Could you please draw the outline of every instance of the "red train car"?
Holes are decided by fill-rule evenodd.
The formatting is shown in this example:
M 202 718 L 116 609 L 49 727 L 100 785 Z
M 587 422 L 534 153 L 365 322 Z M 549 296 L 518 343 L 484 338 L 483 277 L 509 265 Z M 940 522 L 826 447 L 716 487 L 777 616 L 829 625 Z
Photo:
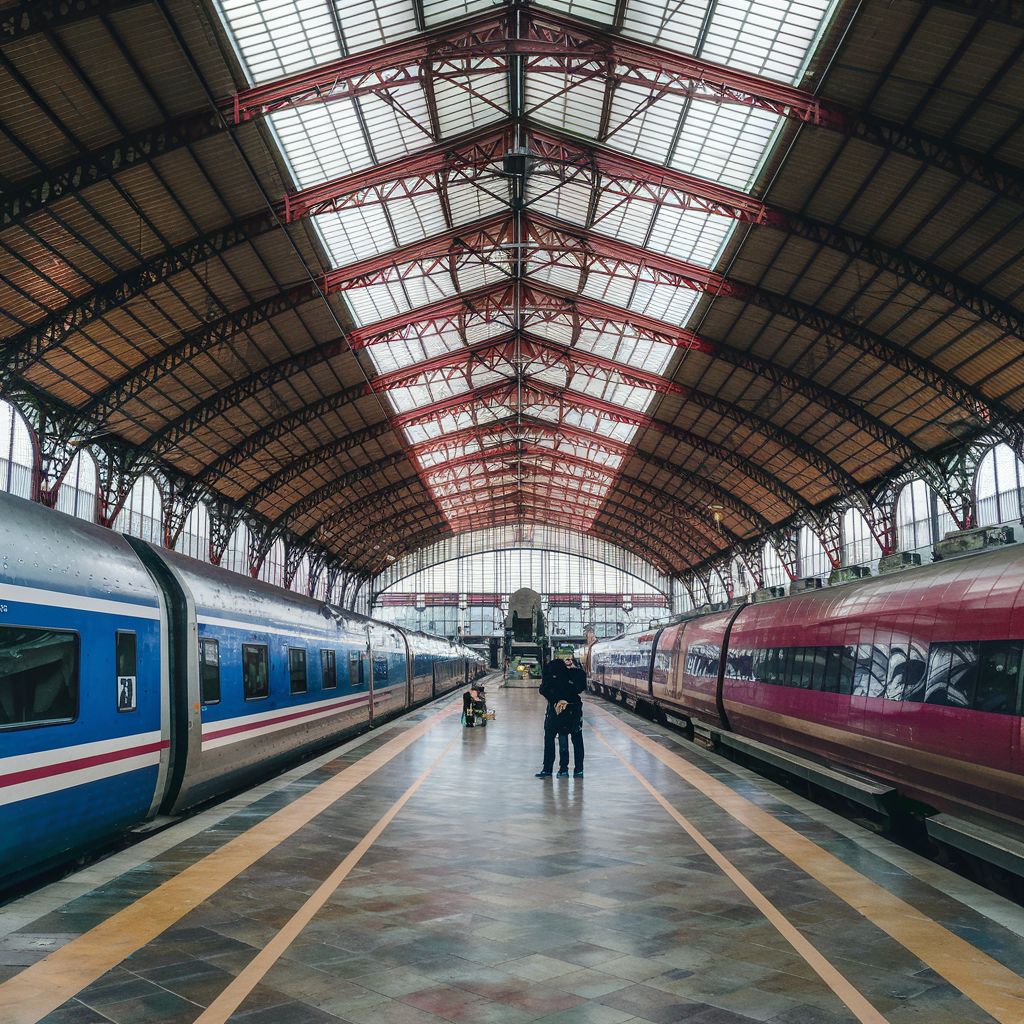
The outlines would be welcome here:
M 698 617 L 662 629 L 653 640 L 647 693 L 632 691 L 669 715 L 799 753 L 888 782 L 898 791 L 929 806 L 964 816 L 1024 824 L 1024 737 L 1022 731 L 1024 672 L 1024 546 L 1014 546 L 935 563 L 924 567 Z

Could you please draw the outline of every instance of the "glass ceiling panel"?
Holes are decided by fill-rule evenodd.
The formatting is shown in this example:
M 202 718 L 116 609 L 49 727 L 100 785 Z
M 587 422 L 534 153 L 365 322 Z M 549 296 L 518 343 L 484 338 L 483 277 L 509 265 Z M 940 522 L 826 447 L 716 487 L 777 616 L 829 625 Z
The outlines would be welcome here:
M 649 92 L 638 85 L 533 70 L 526 76 L 526 117 L 637 157 L 745 191 L 751 187 L 780 124 L 769 112 Z M 440 77 L 350 99 L 279 112 L 270 119 L 298 188 L 304 188 L 436 145 L 435 126 L 443 140 L 504 121 L 508 102 L 507 75 L 487 73 L 462 80 Z M 547 0 L 550 8 L 609 28 L 618 12 L 624 35 L 790 83 L 798 83 L 834 0 L 690 0 Z M 419 0 L 216 0 L 251 83 L 260 83 L 415 35 Z M 528 209 L 704 267 L 714 267 L 737 223 L 729 219 L 622 197 L 591 171 L 564 183 L 537 171 L 528 182 Z M 501 175 L 489 174 L 472 183 L 438 181 L 443 193 L 402 197 L 313 219 L 332 265 L 339 268 L 507 210 L 508 187 Z M 509 255 L 499 250 L 482 256 L 461 254 L 455 267 L 429 264 L 403 267 L 402 276 L 342 293 L 355 321 L 362 327 L 462 292 L 508 281 Z M 523 405 L 494 398 L 465 411 L 405 428 L 406 440 L 415 444 L 500 419 L 528 415 L 551 425 L 576 425 L 628 445 L 637 430 L 599 413 L 560 405 L 526 386 Z M 515 328 L 513 313 L 490 306 L 455 322 L 413 325 L 366 349 L 377 373 L 390 373 Z M 683 287 L 610 275 L 594 265 L 582 289 L 585 296 L 684 327 L 700 295 Z M 625 323 L 590 324 L 586 316 L 576 342 L 579 350 L 662 375 L 677 353 Z M 614 372 L 582 366 L 571 379 L 573 390 L 636 412 L 646 411 L 656 392 L 622 383 Z M 533 251 L 527 256 L 527 283 L 555 286 L 571 296 L 581 291 L 581 273 L 574 253 Z M 437 374 L 387 394 L 400 414 L 468 391 L 467 379 Z M 531 441 L 545 466 L 562 454 L 597 460 L 618 469 L 622 458 L 593 445 L 536 432 Z M 422 0 L 421 11 L 426 27 L 501 7 L 488 0 Z M 520 324 L 538 336 L 565 346 L 573 339 L 570 320 L 525 307 Z M 484 440 L 462 441 L 421 458 L 424 469 L 470 451 L 507 444 L 512 435 L 502 429 Z M 530 358 L 522 372 L 557 391 L 567 385 L 566 367 Z M 577 471 L 567 476 L 579 501 L 607 493 L 608 482 Z M 523 467 L 531 481 L 525 495 L 561 493 L 532 463 Z M 473 388 L 501 380 L 505 368 L 478 367 L 470 378 Z M 457 480 L 482 482 L 475 463 Z M 451 510 L 472 497 L 462 493 L 441 504 Z

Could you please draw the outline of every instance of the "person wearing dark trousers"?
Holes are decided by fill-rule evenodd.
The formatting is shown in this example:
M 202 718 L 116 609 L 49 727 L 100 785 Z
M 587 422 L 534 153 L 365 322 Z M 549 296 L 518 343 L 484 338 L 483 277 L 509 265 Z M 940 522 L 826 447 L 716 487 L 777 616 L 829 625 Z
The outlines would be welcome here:
M 556 658 L 544 667 L 539 693 L 547 702 L 544 724 L 544 754 L 542 771 L 535 773 L 538 778 L 551 777 L 554 764 L 556 736 L 559 748 L 559 764 L 558 777 L 567 777 L 569 773 L 569 743 L 571 738 L 573 749 L 574 778 L 582 778 L 584 774 L 584 747 L 582 733 L 582 702 L 580 695 L 586 688 L 586 675 L 573 656 L 571 649 L 559 649 Z

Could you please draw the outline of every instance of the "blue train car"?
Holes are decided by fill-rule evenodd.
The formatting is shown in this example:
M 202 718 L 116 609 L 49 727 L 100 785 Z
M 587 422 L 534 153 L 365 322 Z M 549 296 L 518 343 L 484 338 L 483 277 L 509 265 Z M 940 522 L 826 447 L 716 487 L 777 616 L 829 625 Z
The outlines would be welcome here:
M 160 813 L 176 815 L 239 787 L 309 753 L 460 686 L 471 678 L 472 652 L 441 638 L 406 631 L 142 542 L 0 492 L 0 889 L 85 851 Z
M 8 883 L 40 870 L 157 812 L 171 771 L 171 732 L 165 635 L 167 614 L 160 592 L 126 541 L 115 533 L 0 492 L 0 860 L 0 877 Z

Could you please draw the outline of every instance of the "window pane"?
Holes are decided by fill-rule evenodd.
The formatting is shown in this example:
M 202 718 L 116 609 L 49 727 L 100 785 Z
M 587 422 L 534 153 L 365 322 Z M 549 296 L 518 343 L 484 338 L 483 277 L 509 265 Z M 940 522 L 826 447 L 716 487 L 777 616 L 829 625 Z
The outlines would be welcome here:
M 978 661 L 978 643 L 958 642 L 946 644 L 933 644 L 930 650 L 924 700 L 930 704 L 958 707 L 968 707 L 973 697 Z
M 333 689 L 337 687 L 336 656 L 335 651 L 330 649 L 321 649 L 322 685 L 323 689 Z
M 846 645 L 840 649 L 839 692 L 849 696 L 853 692 L 857 661 L 857 647 L 853 645 Z
M 826 649 L 826 663 L 818 687 L 825 692 L 838 693 L 843 647 L 831 647 Z
M 260 645 L 243 644 L 242 648 L 243 676 L 243 688 L 245 700 L 264 698 L 269 695 L 268 660 L 268 651 L 266 646 Z
M 76 634 L 28 628 L 0 626 L 0 728 L 31 724 L 69 722 L 76 718 L 78 706 L 78 638 Z
M 205 639 L 200 642 L 200 673 L 201 699 L 203 704 L 215 704 L 220 702 L 220 674 L 219 641 L 211 639 Z
M 289 667 L 291 691 L 294 694 L 307 692 L 306 650 L 289 647 Z
M 349 655 L 349 685 L 353 687 L 361 686 L 363 682 L 363 662 L 360 652 L 356 651 L 351 651 Z
M 1016 714 L 1019 704 L 1019 688 L 1023 641 L 992 641 L 982 643 L 977 686 L 972 705 L 976 710 L 1002 714 Z

